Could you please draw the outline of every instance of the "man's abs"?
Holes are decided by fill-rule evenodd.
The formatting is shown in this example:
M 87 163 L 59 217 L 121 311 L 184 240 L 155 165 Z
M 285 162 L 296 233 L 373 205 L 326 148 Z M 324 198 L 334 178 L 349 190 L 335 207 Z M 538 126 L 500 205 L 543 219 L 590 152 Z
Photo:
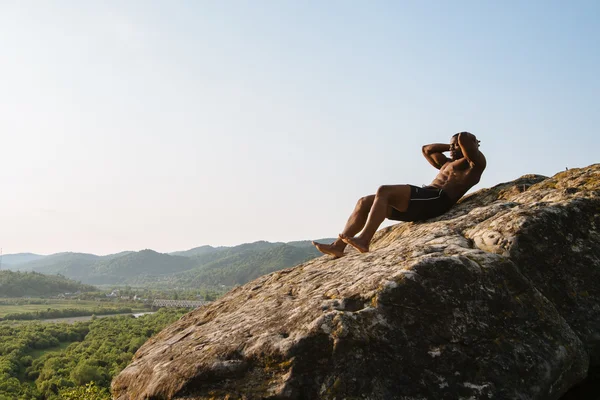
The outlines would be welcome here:
M 459 168 L 460 164 L 456 162 L 452 162 L 442 168 L 430 186 L 436 187 L 444 190 L 450 199 L 454 202 L 458 201 L 467 191 L 479 181 L 479 176 L 475 175 L 471 167 L 467 163 L 467 168 Z

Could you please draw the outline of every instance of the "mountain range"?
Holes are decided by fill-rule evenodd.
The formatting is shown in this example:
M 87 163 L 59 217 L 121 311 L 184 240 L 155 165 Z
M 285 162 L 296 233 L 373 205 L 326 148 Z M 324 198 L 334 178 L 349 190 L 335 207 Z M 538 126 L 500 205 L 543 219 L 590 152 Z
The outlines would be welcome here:
M 35 272 L 25 272 L 2 270 L 0 273 L 0 298 L 7 297 L 36 297 L 53 296 L 67 292 L 87 292 L 97 290 L 94 286 L 86 285 L 79 283 L 61 276 L 40 274 Z
M 28 253 L 4 255 L 2 261 L 2 269 L 21 271 L 34 271 L 44 274 L 55 275 L 59 274 L 70 279 L 93 285 L 137 285 L 180 288 L 223 285 L 232 286 L 245 283 L 261 275 L 293 266 L 321 255 L 309 241 L 277 242 L 258 241 L 231 247 L 200 246 L 189 250 L 170 253 L 161 253 L 148 249 L 136 252 L 129 251 L 103 256 L 91 254 L 67 252 L 44 256 Z M 319 239 L 323 242 L 330 242 L 335 239 Z

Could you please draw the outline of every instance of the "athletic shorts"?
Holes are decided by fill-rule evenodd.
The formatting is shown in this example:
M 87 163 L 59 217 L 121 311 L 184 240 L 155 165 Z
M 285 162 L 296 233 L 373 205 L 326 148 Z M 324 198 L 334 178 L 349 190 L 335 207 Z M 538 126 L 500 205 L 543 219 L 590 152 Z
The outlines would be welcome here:
M 411 188 L 411 195 L 409 205 L 407 211 L 401 212 L 392 207 L 392 213 L 388 219 L 400 221 L 420 221 L 436 217 L 443 214 L 449 210 L 454 204 L 444 191 L 440 189 L 432 187 L 420 187 L 409 185 Z

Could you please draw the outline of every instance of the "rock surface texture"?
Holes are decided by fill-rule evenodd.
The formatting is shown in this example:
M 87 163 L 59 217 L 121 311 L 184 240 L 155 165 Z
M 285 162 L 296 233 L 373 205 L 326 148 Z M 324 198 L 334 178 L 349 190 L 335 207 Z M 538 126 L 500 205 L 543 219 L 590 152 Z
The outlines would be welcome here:
M 568 170 L 549 178 L 532 174 L 467 196 L 446 215 L 425 222 L 397 224 L 379 231 L 368 254 L 351 253 L 335 261 L 326 256 L 260 278 L 235 289 L 216 302 L 189 313 L 141 346 L 132 363 L 115 378 L 112 386 L 114 399 L 347 399 L 557 399 L 586 377 L 589 366 L 600 365 L 600 163 L 585 168 Z

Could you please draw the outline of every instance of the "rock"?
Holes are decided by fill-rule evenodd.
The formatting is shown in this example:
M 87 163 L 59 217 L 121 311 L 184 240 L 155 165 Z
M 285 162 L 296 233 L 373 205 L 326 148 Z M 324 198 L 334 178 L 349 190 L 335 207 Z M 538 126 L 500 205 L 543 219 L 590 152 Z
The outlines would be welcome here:
M 337 261 L 326 256 L 257 279 L 228 293 L 218 301 L 189 313 L 141 346 L 130 365 L 115 378 L 112 385 L 114 399 L 261 399 L 557 399 L 586 377 L 589 366 L 600 363 L 600 163 L 585 168 L 568 170 L 549 178 L 532 174 L 467 196 L 445 215 L 425 222 L 398 224 L 379 231 L 368 254 L 351 253 Z

